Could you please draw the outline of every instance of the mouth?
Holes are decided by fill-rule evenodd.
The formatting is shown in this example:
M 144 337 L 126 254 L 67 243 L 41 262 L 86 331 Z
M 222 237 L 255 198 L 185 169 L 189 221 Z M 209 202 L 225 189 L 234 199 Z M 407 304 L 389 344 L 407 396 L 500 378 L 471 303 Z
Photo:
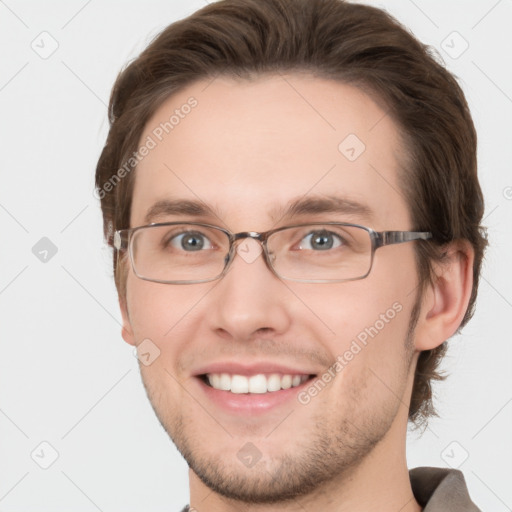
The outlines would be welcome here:
M 300 395 L 319 374 L 310 372 L 314 369 L 303 364 L 302 368 L 293 364 L 285 364 L 280 362 L 260 359 L 251 361 L 216 361 L 197 369 L 194 380 L 197 386 L 197 391 L 216 409 L 229 415 L 245 419 L 272 411 L 279 412 L 282 407 L 294 407 L 298 400 Z
M 294 374 L 272 373 L 268 374 L 260 373 L 252 375 L 245 375 L 226 373 L 208 373 L 197 376 L 207 386 L 216 390 L 228 392 L 232 394 L 259 394 L 259 395 L 275 393 L 281 391 L 298 387 L 317 376 L 313 374 Z

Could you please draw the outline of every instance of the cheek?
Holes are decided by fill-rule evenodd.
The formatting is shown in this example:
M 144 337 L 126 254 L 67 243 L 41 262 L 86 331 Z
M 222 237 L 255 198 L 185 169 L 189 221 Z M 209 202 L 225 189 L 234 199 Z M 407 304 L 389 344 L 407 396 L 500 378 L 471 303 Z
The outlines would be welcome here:
M 335 402 L 334 409 L 354 412 L 357 417 L 366 422 L 377 421 L 393 417 L 400 406 L 407 379 L 411 353 L 406 343 L 410 312 L 398 301 L 392 301 L 394 294 L 393 296 L 361 303 L 356 301 L 346 306 L 335 327 L 336 333 L 328 348 L 337 364 L 335 369 L 339 378 L 335 378 L 332 397 Z
M 343 376 L 338 383 L 346 390 L 351 390 L 355 400 L 365 392 L 367 381 L 384 393 L 383 385 L 378 380 L 378 376 L 391 387 L 398 386 L 410 356 L 406 343 L 410 317 L 416 297 L 417 276 L 412 255 L 393 254 L 395 247 L 389 247 L 389 258 L 376 258 L 372 271 L 366 279 L 350 282 L 321 286 L 300 285 L 294 287 L 293 292 L 306 304 L 309 309 L 301 322 L 317 333 L 334 360 L 338 361 Z M 401 261 L 399 272 L 396 267 L 396 261 Z
M 296 320 L 316 331 L 318 335 L 333 348 L 342 349 L 347 343 L 356 338 L 364 342 L 367 330 L 375 332 L 372 326 L 376 326 L 379 332 L 391 331 L 397 328 L 401 331 L 403 326 L 407 321 L 406 311 L 413 298 L 413 294 L 404 293 L 404 285 L 398 281 L 391 282 L 387 279 L 377 280 L 369 277 L 363 280 L 336 284 L 291 286 L 295 295 L 302 303 L 302 315 L 296 315 Z
M 140 358 L 140 371 L 143 382 L 151 402 L 160 417 L 165 419 L 166 425 L 171 419 L 166 416 L 169 403 L 179 403 L 184 397 L 182 387 L 178 382 L 184 383 L 183 372 L 178 363 L 182 353 L 186 351 L 199 322 L 195 314 L 197 304 L 205 294 L 205 290 L 195 290 L 190 287 L 184 287 L 148 282 L 130 275 L 127 281 L 127 300 L 129 316 Z M 146 363 L 143 353 L 150 352 L 150 360 Z
M 169 285 L 150 282 L 139 279 L 130 274 L 127 281 L 127 300 L 130 323 L 134 333 L 135 341 L 137 345 L 148 339 L 155 344 L 160 352 L 159 357 L 148 367 L 140 366 L 144 377 L 148 377 L 165 368 L 175 376 L 181 379 L 181 372 L 178 363 L 181 354 L 188 351 L 192 342 L 201 328 L 205 320 L 201 312 L 201 304 L 212 287 L 212 283 L 207 283 L 190 286 Z
M 127 280 L 127 302 L 131 325 L 138 337 L 143 336 L 148 337 L 153 336 L 158 339 L 169 338 L 180 325 L 189 323 L 190 319 L 197 320 L 194 316 L 196 307 L 208 292 L 212 283 L 206 283 L 202 285 L 168 285 L 141 280 L 130 274 Z

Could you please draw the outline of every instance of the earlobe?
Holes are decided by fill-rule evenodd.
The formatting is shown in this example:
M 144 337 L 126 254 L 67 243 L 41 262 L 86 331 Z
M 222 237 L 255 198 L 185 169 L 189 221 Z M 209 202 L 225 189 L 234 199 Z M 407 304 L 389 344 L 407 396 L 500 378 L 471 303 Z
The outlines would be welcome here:
M 425 292 L 420 315 L 416 329 L 415 344 L 418 351 L 434 349 L 454 334 L 459 327 L 465 315 L 471 295 L 473 283 L 473 272 L 474 250 L 468 241 L 458 239 L 447 246 L 446 255 L 442 262 L 434 263 L 435 280 Z
M 129 344 L 135 346 L 135 338 L 129 317 L 126 300 L 126 298 L 119 297 L 119 304 L 122 316 L 122 336 L 125 341 Z

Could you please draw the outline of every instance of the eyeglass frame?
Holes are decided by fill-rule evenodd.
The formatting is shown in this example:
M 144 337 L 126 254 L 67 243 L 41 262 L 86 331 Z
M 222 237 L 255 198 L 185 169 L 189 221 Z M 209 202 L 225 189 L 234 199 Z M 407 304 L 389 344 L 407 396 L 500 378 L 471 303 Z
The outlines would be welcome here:
M 365 279 L 372 270 L 375 252 L 379 248 L 386 246 L 418 240 L 428 240 L 433 238 L 433 234 L 429 232 L 411 231 L 376 231 L 369 227 L 353 223 L 339 222 L 312 222 L 296 224 L 275 228 L 261 233 L 252 231 L 233 233 L 226 229 L 212 224 L 197 222 L 179 222 L 156 223 L 118 230 L 114 231 L 113 246 L 119 253 L 124 250 L 128 252 L 133 272 L 139 279 L 164 284 L 197 284 L 214 281 L 220 279 L 226 274 L 234 259 L 235 248 L 235 242 L 242 239 L 250 238 L 257 241 L 261 244 L 265 262 L 270 271 L 278 278 L 296 282 L 319 284 L 338 283 Z M 267 247 L 267 240 L 274 233 L 288 229 L 314 225 L 323 226 L 340 226 L 361 228 L 369 234 L 371 241 L 371 251 L 369 268 L 366 274 L 357 277 L 332 280 L 306 280 L 283 277 L 273 267 L 270 254 Z M 173 281 L 152 279 L 137 274 L 133 256 L 133 236 L 137 231 L 147 228 L 175 225 L 184 225 L 199 226 L 216 229 L 222 232 L 229 238 L 229 249 L 224 258 L 225 262 L 222 272 L 213 278 L 199 280 Z

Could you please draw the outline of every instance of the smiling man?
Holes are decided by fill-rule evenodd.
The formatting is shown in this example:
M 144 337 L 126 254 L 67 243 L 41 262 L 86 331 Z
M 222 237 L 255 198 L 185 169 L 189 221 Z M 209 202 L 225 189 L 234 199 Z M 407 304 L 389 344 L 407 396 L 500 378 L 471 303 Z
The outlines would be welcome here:
M 460 471 L 431 468 L 407 469 L 405 447 L 407 422 L 422 423 L 433 413 L 431 385 L 448 340 L 472 315 L 485 240 L 481 224 L 483 201 L 476 173 L 476 136 L 464 96 L 456 81 L 407 31 L 381 10 L 338 0 L 222 0 L 168 27 L 118 77 L 110 103 L 110 134 L 97 166 L 96 183 L 103 211 L 106 238 L 114 248 L 114 270 L 123 319 L 123 339 L 138 348 L 142 378 L 157 417 L 190 466 L 190 509 L 202 512 L 277 511 L 398 512 L 475 511 Z

